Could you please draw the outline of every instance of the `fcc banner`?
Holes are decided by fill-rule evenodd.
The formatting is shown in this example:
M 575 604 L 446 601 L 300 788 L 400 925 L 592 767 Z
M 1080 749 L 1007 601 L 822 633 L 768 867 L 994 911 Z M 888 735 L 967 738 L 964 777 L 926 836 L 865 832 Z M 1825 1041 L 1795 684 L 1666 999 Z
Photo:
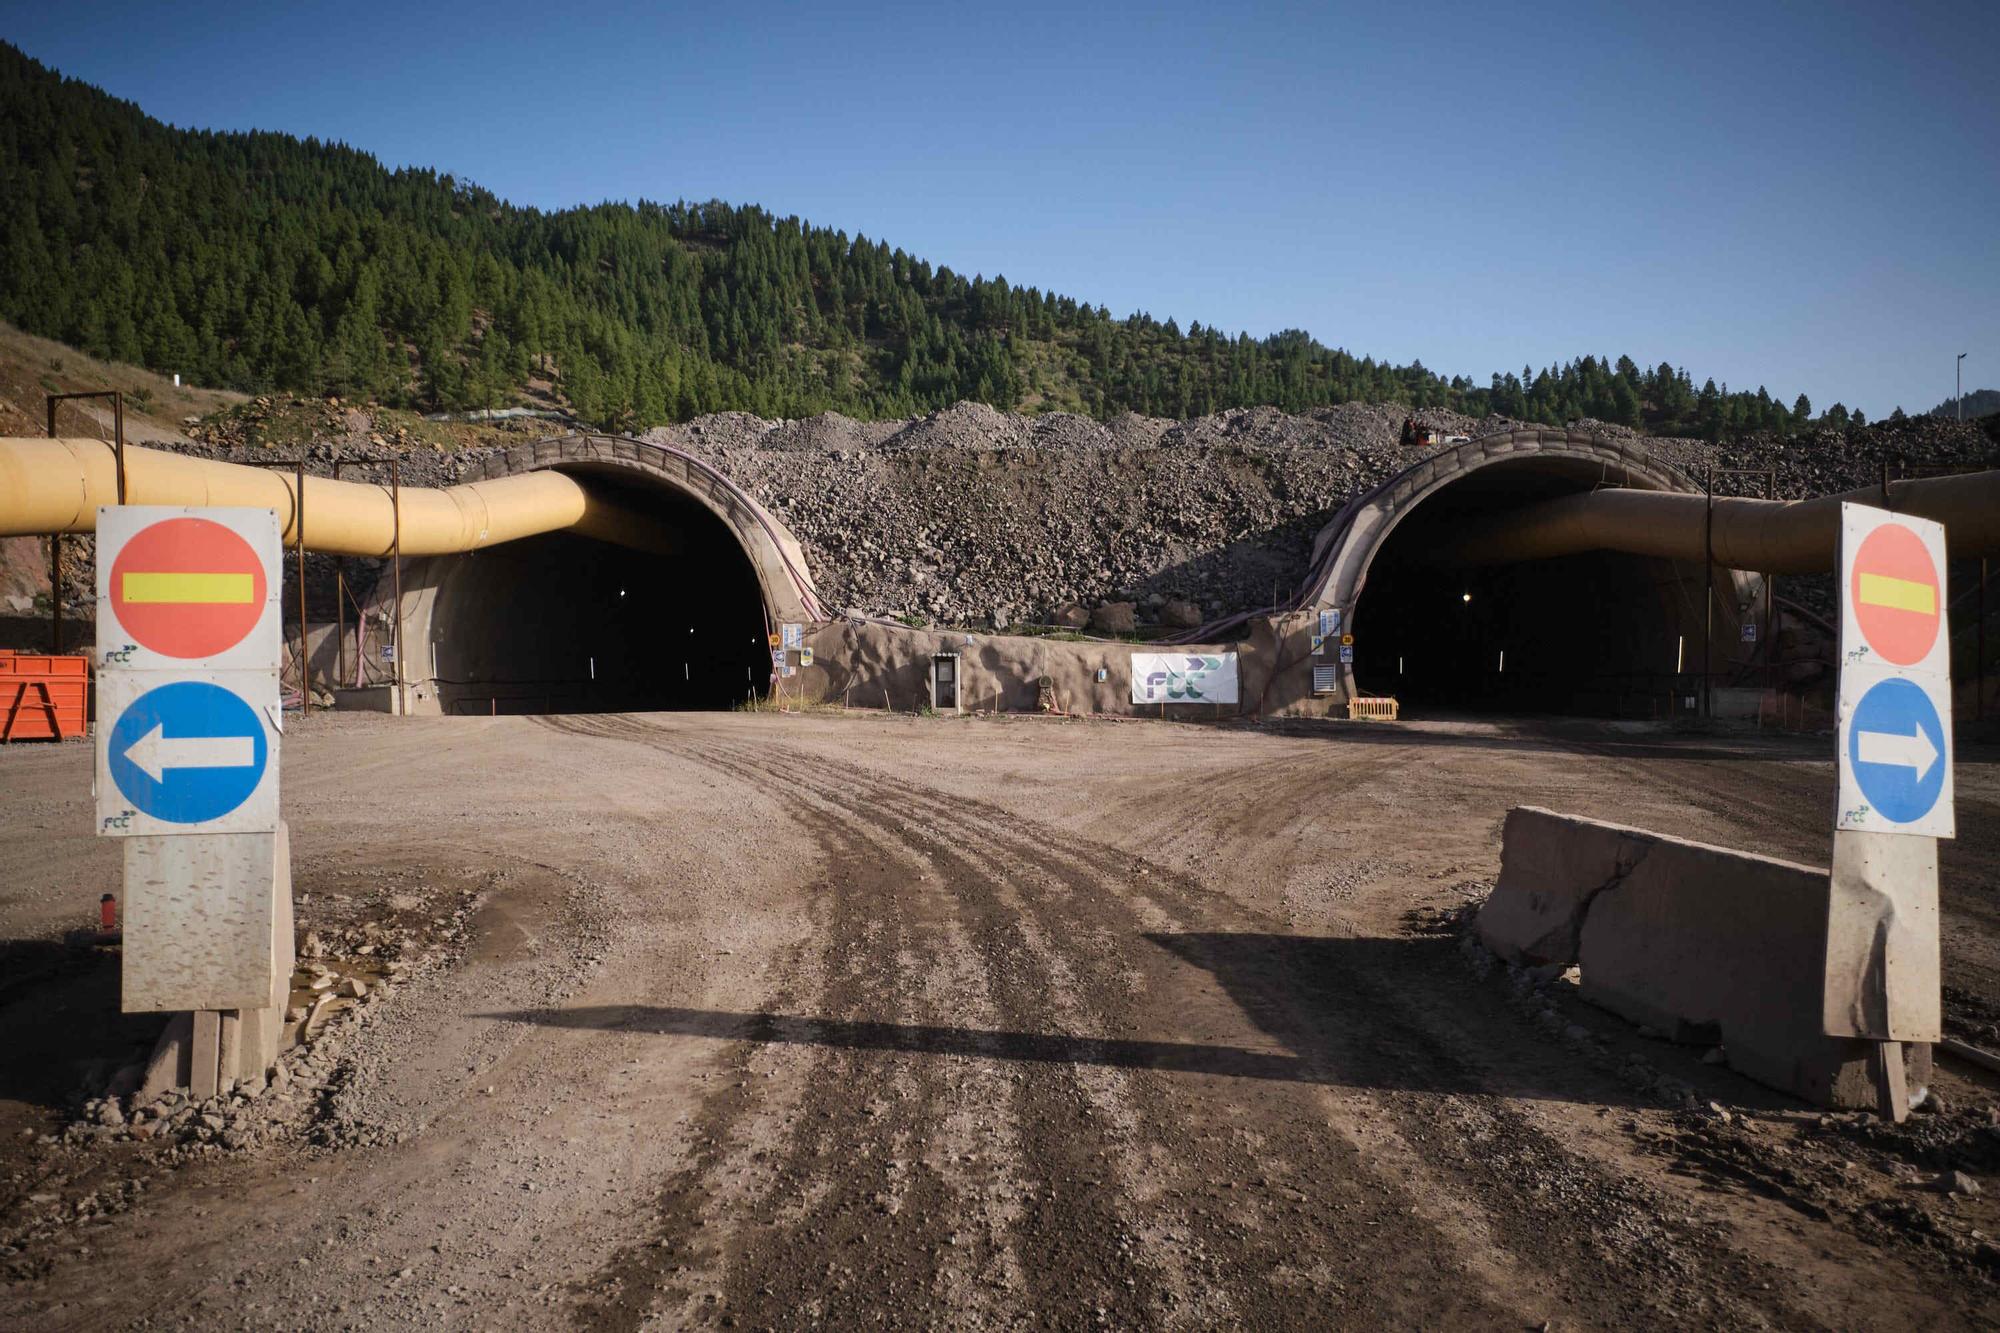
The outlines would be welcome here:
M 1137 704 L 1236 704 L 1239 700 L 1238 655 L 1234 652 L 1221 654 L 1155 654 L 1135 653 L 1131 655 L 1132 701 Z

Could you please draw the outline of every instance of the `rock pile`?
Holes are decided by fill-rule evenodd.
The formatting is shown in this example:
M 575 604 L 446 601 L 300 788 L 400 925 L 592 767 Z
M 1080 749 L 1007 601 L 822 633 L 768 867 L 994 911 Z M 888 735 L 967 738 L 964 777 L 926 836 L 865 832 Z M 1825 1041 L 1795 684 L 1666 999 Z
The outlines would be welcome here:
M 832 608 L 956 625 L 1056 624 L 1062 607 L 1131 602 L 1139 626 L 1182 626 L 1289 594 L 1305 573 L 1313 535 L 1342 502 L 1423 456 L 1399 445 L 1403 408 L 1352 404 L 1295 417 L 1266 407 L 1177 422 L 1124 415 L 1106 423 L 1068 414 L 1018 417 L 968 402 L 906 422 L 861 423 L 834 414 L 777 423 L 732 413 L 649 432 L 647 438 L 697 454 L 735 479 L 793 528 L 804 544 L 824 601 Z M 1425 419 L 1450 432 L 1474 433 L 1511 424 L 1427 415 Z
M 646 438 L 698 455 L 744 486 L 801 537 L 824 603 L 831 609 L 965 627 L 1058 623 L 1061 609 L 1130 602 L 1140 631 L 1175 628 L 1289 597 L 1306 576 L 1314 536 L 1343 504 L 1442 446 L 1403 446 L 1401 405 L 1348 404 L 1294 415 L 1271 408 L 1240 409 L 1178 422 L 1126 414 L 1103 423 L 1064 412 L 1025 417 L 965 402 L 909 421 L 861 422 L 834 413 L 777 422 L 729 412 L 647 432 Z M 1698 478 L 1705 468 L 1778 468 L 1778 495 L 1796 498 L 1871 485 L 1883 470 L 2000 462 L 1999 427 L 1918 418 L 1793 438 L 1753 437 L 1714 448 L 1699 441 L 1638 436 L 1627 428 L 1580 421 L 1575 427 L 1641 445 Z M 319 471 L 340 456 L 345 477 L 387 482 L 386 459 L 400 456 L 404 485 L 449 486 L 462 480 L 487 451 L 408 448 L 371 430 L 367 413 L 330 399 L 312 406 L 322 431 L 306 452 Z M 271 455 L 218 427 L 185 452 L 247 463 Z M 1421 411 L 1418 418 L 1441 434 L 1474 437 L 1521 423 Z M 330 563 L 312 562 L 307 575 L 314 616 L 332 617 Z M 286 405 L 259 398 L 237 410 L 248 420 Z M 1720 489 L 1760 494 L 1757 479 L 1736 477 Z M 88 564 L 77 558 L 68 583 L 84 590 Z M 547 423 L 509 423 L 541 431 Z
M 1141 628 L 1179 627 L 1288 596 L 1306 576 L 1313 537 L 1341 505 L 1442 446 L 1402 446 L 1403 407 L 1350 404 L 1297 416 L 1268 408 L 1237 410 L 1178 423 L 1126 415 L 1104 424 L 1071 415 L 1011 416 L 974 403 L 904 422 L 862 423 L 831 414 L 800 421 L 766 422 L 737 413 L 650 432 L 649 438 L 698 454 L 746 487 L 801 537 L 825 603 L 831 608 L 952 625 L 1005 627 L 1023 622 L 1066 623 L 1062 609 L 1132 601 Z M 1642 437 L 1627 429 L 1583 421 L 1577 427 L 1639 444 L 1698 478 L 1704 468 L 1777 467 L 1781 499 L 1861 487 L 1879 478 L 1882 463 L 1903 466 L 2000 462 L 2000 447 L 1973 425 L 1917 419 L 1801 438 L 1755 437 L 1719 448 L 1691 440 Z M 1476 437 L 1521 423 L 1423 412 L 1422 419 L 1441 433 Z M 1755 491 L 1755 479 L 1734 478 L 1737 493 Z
M 334 438 L 347 434 L 350 427 L 339 398 L 309 399 L 267 396 L 258 397 L 208 417 L 188 417 L 184 421 L 189 437 L 200 445 L 215 447 L 241 446 L 265 439 L 275 424 L 283 422 L 289 431 L 307 432 L 314 438 Z

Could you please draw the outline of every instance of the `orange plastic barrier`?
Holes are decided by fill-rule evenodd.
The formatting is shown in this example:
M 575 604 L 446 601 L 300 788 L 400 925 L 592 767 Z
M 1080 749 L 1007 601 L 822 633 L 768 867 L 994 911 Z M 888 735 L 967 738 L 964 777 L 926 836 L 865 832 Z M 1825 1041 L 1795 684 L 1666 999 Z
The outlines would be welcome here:
M 0 742 L 35 739 L 66 739 L 82 735 L 86 729 L 89 691 L 88 657 L 80 655 L 23 654 L 0 649 Z

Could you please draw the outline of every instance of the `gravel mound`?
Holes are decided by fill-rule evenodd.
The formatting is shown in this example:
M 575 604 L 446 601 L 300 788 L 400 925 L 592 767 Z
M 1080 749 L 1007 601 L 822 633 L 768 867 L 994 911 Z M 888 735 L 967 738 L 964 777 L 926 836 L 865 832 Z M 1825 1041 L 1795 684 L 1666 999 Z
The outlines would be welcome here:
M 1062 606 L 1134 602 L 1142 625 L 1159 625 L 1167 602 L 1187 602 L 1209 617 L 1260 607 L 1291 594 L 1306 577 L 1312 538 L 1343 504 L 1439 448 L 1400 445 L 1405 407 L 1353 403 L 1292 415 L 1270 407 L 1234 410 L 1179 422 L 1124 415 L 1103 423 L 1063 413 L 1026 418 L 967 403 L 901 423 L 857 423 L 831 416 L 758 428 L 742 417 L 706 418 L 681 429 L 681 443 L 742 484 L 799 534 L 825 602 L 834 608 L 948 625 L 991 626 L 1053 622 Z M 1903 476 L 1942 466 L 2000 463 L 2000 446 L 1977 425 L 1922 419 L 1793 438 L 1753 437 L 1718 447 L 1694 440 L 1649 437 L 1601 422 L 1577 422 L 1575 428 L 1644 447 L 1698 479 L 1706 468 L 1777 468 L 1780 499 L 1858 488 L 1879 480 L 1885 462 Z M 1524 424 L 1425 411 L 1418 416 L 1442 435 L 1476 437 Z M 1719 480 L 1718 491 L 1761 495 L 1759 478 Z
M 1392 404 L 1344 404 L 1295 415 L 1265 406 L 1176 421 L 1123 414 L 1105 422 L 1062 412 L 1029 417 L 962 402 L 914 419 L 866 423 L 835 413 L 772 422 L 744 413 L 723 413 L 648 431 L 643 438 L 697 455 L 742 485 L 799 535 L 825 605 L 840 610 L 967 628 L 1053 622 L 1064 606 L 1132 602 L 1141 626 L 1158 626 L 1191 605 L 1205 618 L 1263 607 L 1292 594 L 1306 577 L 1312 539 L 1344 503 L 1445 445 L 1404 447 L 1399 440 L 1407 408 Z M 1779 498 L 1801 498 L 1876 484 L 1886 464 L 1896 476 L 1966 465 L 2000 466 L 2000 420 L 1959 423 L 1929 417 L 1795 437 L 1752 437 L 1717 447 L 1695 440 L 1647 437 L 1622 427 L 1583 420 L 1572 427 L 1643 446 L 1699 481 L 1705 469 L 1777 468 Z M 317 472 L 339 456 L 348 478 L 387 482 L 386 458 L 401 457 L 405 486 L 451 486 L 483 462 L 488 450 L 406 449 L 336 426 L 329 412 L 329 438 L 306 451 Z M 1427 411 L 1415 414 L 1443 436 L 1477 437 L 1523 423 Z M 177 451 L 240 462 L 267 461 L 270 450 L 218 440 Z M 313 611 L 332 616 L 331 562 L 314 559 L 307 574 Z M 73 601 L 88 602 L 87 546 L 68 571 Z M 1762 495 L 1760 477 L 1718 478 L 1718 493 Z

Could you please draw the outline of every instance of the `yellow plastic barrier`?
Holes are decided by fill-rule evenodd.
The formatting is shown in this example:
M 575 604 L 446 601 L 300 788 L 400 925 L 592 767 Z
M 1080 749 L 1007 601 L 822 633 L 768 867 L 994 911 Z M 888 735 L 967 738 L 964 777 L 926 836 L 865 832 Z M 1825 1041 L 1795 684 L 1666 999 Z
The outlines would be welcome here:
M 1366 697 L 1350 699 L 1348 707 L 1350 720 L 1364 720 L 1397 721 L 1399 708 L 1397 700 L 1392 697 Z

